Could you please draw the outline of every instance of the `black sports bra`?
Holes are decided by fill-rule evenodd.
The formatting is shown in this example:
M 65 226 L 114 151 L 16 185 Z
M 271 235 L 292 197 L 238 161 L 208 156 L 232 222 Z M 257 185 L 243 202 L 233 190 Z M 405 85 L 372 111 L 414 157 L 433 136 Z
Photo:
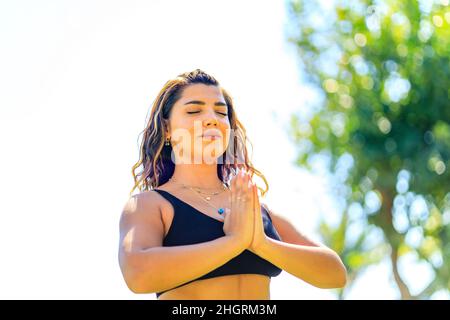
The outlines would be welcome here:
M 223 222 L 213 218 L 201 212 L 185 202 L 165 190 L 153 189 L 171 203 L 174 209 L 174 216 L 170 227 L 167 234 L 163 240 L 163 246 L 175 246 L 195 244 L 210 241 L 225 236 L 223 229 Z M 177 288 L 197 280 L 212 278 L 225 275 L 246 274 L 257 274 L 266 275 L 272 277 L 278 276 L 283 270 L 248 250 L 244 250 L 241 254 L 235 257 L 216 269 L 200 277 L 168 290 L 156 293 L 157 298 L 164 292 Z M 282 240 L 273 225 L 270 216 L 265 208 L 261 206 L 262 215 L 265 234 L 272 239 Z

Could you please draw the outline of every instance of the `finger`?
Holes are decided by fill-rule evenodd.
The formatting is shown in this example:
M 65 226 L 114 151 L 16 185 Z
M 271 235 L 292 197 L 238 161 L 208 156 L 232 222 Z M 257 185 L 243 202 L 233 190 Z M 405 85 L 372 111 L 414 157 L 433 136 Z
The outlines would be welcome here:
M 237 169 L 234 174 L 233 179 L 237 179 L 238 175 L 239 177 L 239 172 Z
M 246 175 L 244 171 L 241 171 L 240 175 L 239 176 L 240 179 L 239 180 L 240 183 L 243 184 L 247 181 L 247 179 Z
M 240 191 L 241 195 L 239 196 L 245 196 L 246 191 L 247 187 L 248 180 L 244 172 L 242 170 L 242 175 L 240 175 L 239 181 Z
M 243 176 L 240 172 L 237 176 L 236 181 L 236 183 L 238 187 L 238 189 L 242 188 L 243 179 L 245 178 Z
M 231 190 L 232 194 L 235 193 L 237 185 L 236 184 L 236 176 L 234 176 L 231 181 Z
M 231 192 L 231 200 L 233 204 L 234 202 L 235 204 L 238 191 L 238 186 L 236 176 L 232 179 Z
M 252 205 L 253 211 L 255 208 L 255 199 L 256 201 L 255 196 L 255 186 L 256 185 L 252 184 L 252 189 L 251 189 L 253 201 Z
M 253 182 L 251 183 L 255 183 L 253 181 L 252 175 L 249 173 L 248 174 L 249 180 Z
M 241 205 L 242 200 L 245 194 L 244 186 L 243 182 L 244 178 L 242 174 L 239 174 L 237 178 L 236 185 L 236 190 L 234 199 L 237 204 L 237 205 Z
M 246 195 L 246 200 L 249 201 L 248 205 L 253 206 L 253 183 L 250 181 L 247 182 Z
M 254 188 L 254 199 L 255 209 L 261 210 L 260 209 L 260 203 L 258 193 L 258 189 L 255 183 L 253 190 Z
M 238 190 L 241 186 L 243 181 L 244 175 L 243 177 L 242 171 L 238 173 L 235 177 L 235 183 L 237 187 Z
M 237 204 L 239 199 L 240 199 L 241 195 L 240 189 L 238 188 L 236 188 L 236 190 L 233 196 L 233 200 L 235 204 Z

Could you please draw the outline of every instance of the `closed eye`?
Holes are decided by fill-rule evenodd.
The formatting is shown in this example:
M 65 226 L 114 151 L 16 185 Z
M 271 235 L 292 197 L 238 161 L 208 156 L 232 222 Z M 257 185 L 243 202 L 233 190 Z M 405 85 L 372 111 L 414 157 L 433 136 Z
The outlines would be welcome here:
M 200 112 L 201 111 L 197 111 L 193 112 L 186 112 L 189 114 L 195 114 Z M 229 115 L 226 113 L 216 112 L 224 116 L 225 116 Z

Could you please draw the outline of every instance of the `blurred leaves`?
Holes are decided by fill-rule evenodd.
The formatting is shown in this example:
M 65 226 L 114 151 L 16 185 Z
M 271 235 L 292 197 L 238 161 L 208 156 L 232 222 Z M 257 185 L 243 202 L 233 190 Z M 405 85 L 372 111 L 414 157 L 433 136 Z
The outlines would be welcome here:
M 433 1 L 372 1 L 366 0 L 336 1 L 333 8 L 322 8 L 325 2 L 292 0 L 289 4 L 290 22 L 293 31 L 288 40 L 297 48 L 304 79 L 316 88 L 321 97 L 317 110 L 310 118 L 303 119 L 294 113 L 291 119 L 291 135 L 298 148 L 297 164 L 312 170 L 315 156 L 324 154 L 329 158 L 327 170 L 338 180 L 336 189 L 348 190 L 340 196 L 346 203 L 339 224 L 332 225 L 324 219 L 320 224 L 320 232 L 327 244 L 341 256 L 349 271 L 350 280 L 354 281 L 364 268 L 387 257 L 391 259 L 394 278 L 403 299 L 425 299 L 438 290 L 449 290 L 450 277 L 450 120 L 450 9 L 448 0 Z M 409 254 L 414 254 L 429 265 L 437 277 L 421 292 L 412 295 L 398 267 L 398 260 Z M 351 213 L 356 204 L 361 212 L 356 219 Z M 342 298 L 345 292 L 339 291 Z

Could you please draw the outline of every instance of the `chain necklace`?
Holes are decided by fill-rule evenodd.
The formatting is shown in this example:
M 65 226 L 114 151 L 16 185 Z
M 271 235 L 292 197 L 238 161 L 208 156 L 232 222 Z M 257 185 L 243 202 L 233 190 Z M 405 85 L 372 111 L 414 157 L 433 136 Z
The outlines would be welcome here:
M 223 190 L 218 192 L 215 192 L 211 194 L 205 198 L 199 195 L 200 193 L 207 194 L 195 189 L 195 187 L 192 187 L 183 183 L 179 183 L 175 181 L 177 180 L 171 178 L 169 180 L 176 184 L 182 185 L 184 189 L 189 189 L 195 193 L 196 195 L 210 206 L 213 208 L 221 215 L 224 213 L 226 208 L 221 208 L 223 207 L 218 208 L 214 206 L 209 202 L 211 199 L 210 195 L 215 195 L 219 194 L 223 192 L 228 189 L 223 185 L 222 186 Z M 197 189 L 199 189 L 198 186 Z
M 211 200 L 211 196 L 217 195 L 223 192 L 227 189 L 223 183 L 222 186 L 222 190 L 217 192 L 209 193 L 203 192 L 202 193 L 201 188 L 197 187 L 189 186 L 183 183 L 179 182 L 177 182 L 177 180 L 170 178 L 169 180 L 177 184 L 180 184 L 187 188 L 192 188 L 190 189 L 198 193 L 207 195 L 206 200 Z
M 196 187 L 190 187 L 193 188 L 197 193 L 207 195 L 206 199 L 209 200 L 210 200 L 210 196 L 218 195 L 219 194 L 225 191 L 226 189 L 226 188 L 223 184 L 222 186 L 222 190 L 217 192 L 210 193 L 202 192 L 200 188 Z

